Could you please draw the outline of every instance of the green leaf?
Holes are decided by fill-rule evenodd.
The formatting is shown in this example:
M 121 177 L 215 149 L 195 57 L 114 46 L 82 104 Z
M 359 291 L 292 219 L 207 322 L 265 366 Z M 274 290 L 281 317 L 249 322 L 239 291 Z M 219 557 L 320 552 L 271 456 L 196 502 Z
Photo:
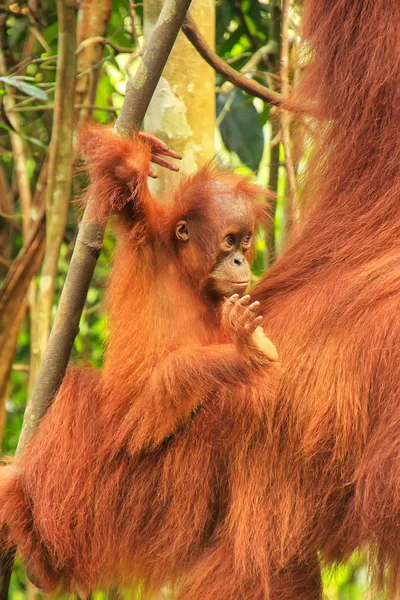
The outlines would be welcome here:
M 235 15 L 232 0 L 224 0 L 220 3 L 216 5 L 216 39 L 221 40 L 224 34 L 228 29 L 229 26 Z
M 47 101 L 48 97 L 47 93 L 43 90 L 33 85 L 29 84 L 24 81 L 14 77 L 1 76 L 0 79 L 2 82 L 18 89 L 27 95 L 43 101 Z
M 220 118 L 221 116 L 220 127 L 221 136 L 225 145 L 230 152 L 235 152 L 243 163 L 253 170 L 257 170 L 262 157 L 264 146 L 264 139 L 259 115 L 253 104 L 251 99 L 240 90 L 235 90 L 226 94 L 219 94 L 217 97 L 217 113 Z M 225 110 L 225 114 L 221 113 Z

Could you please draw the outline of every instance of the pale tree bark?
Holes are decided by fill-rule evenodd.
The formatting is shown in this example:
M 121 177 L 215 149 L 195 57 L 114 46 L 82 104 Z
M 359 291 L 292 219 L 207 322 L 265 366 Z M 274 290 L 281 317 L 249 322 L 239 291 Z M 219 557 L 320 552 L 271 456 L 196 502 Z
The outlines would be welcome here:
M 74 104 L 82 106 L 93 105 L 100 74 L 99 66 L 103 57 L 104 49 L 104 44 L 90 44 L 79 52 L 77 56 L 77 74 L 85 75 L 76 79 L 75 92 L 73 79 L 69 79 L 70 92 L 74 94 Z M 47 342 L 48 335 L 43 330 L 43 322 L 50 323 L 53 291 L 50 304 L 50 298 L 41 301 L 41 290 L 39 296 L 39 302 L 31 301 L 31 366 L 29 378 L 28 397 L 32 394 L 43 355 Z M 111 13 L 111 0 L 85 0 L 80 3 L 79 8 L 77 31 L 77 46 L 90 37 L 105 35 Z M 91 110 L 87 108 L 81 108 L 75 118 L 70 117 L 72 110 L 66 114 L 66 128 L 73 120 L 73 126 L 79 125 L 85 119 L 91 117 Z M 59 222 L 60 230 L 65 229 L 71 190 L 70 182 L 66 181 L 60 190 L 66 192 L 64 199 L 64 222 Z M 68 170 L 71 169 L 77 154 L 77 148 L 75 143 L 75 147 L 71 145 L 71 154 L 67 153 L 66 159 Z M 60 247 L 51 248 L 52 254 L 57 252 L 57 262 L 59 255 Z M 51 193 L 47 188 L 47 181 L 43 189 L 43 195 Z M 48 310 L 47 317 L 40 312 L 44 310 Z M 73 140 L 70 136 L 68 143 L 73 144 Z M 56 272 L 52 271 L 53 283 Z M 53 190 L 53 194 L 55 198 L 57 192 Z M 65 128 L 59 127 L 58 132 Z M 33 281 L 32 287 L 36 286 Z M 51 264 L 54 269 L 53 260 Z M 66 74 L 64 69 L 62 73 Z
M 281 109 L 280 119 L 282 143 L 284 148 L 287 186 L 288 195 L 285 201 L 288 201 L 287 220 L 287 227 L 286 236 L 292 228 L 295 228 L 299 221 L 299 211 L 296 172 L 293 157 L 291 132 L 292 116 L 287 110 Z M 288 98 L 291 90 L 289 81 L 290 73 L 289 24 L 290 26 L 290 0 L 283 0 L 282 9 L 282 42 L 280 67 L 281 89 L 284 98 Z
M 98 42 L 89 45 L 85 45 L 79 52 L 77 58 L 77 70 L 78 74 L 84 74 L 77 79 L 75 91 L 75 106 L 91 106 L 95 104 L 95 100 L 98 82 L 100 77 L 102 60 L 104 52 L 104 44 Z M 106 35 L 107 27 L 111 14 L 111 0 L 81 0 L 79 13 L 77 33 L 77 39 L 78 47 L 83 42 L 89 38 L 102 38 Z M 92 108 L 79 108 L 79 121 L 91 117 Z
M 60 250 L 65 231 L 68 215 L 70 200 L 73 164 L 73 141 L 74 107 L 71 100 L 74 96 L 76 69 L 75 53 L 76 47 L 76 21 L 77 5 L 76 0 L 57 0 L 57 11 L 59 26 L 59 40 L 54 115 L 49 155 L 48 178 L 46 200 L 46 250 L 41 271 L 40 284 L 37 301 L 37 317 L 39 341 L 38 346 L 38 354 L 35 358 L 40 363 L 46 346 L 50 328 L 51 311 L 54 291 L 54 286 Z
M 154 133 L 168 143 L 170 147 L 179 152 L 184 158 L 179 164 L 181 173 L 185 175 L 192 173 L 215 155 L 214 135 L 215 121 L 215 75 L 213 69 L 203 60 L 184 34 L 180 33 L 146 114 L 145 129 Z M 199 25 L 203 38 L 214 48 L 215 30 L 215 0 L 193 0 L 191 7 L 191 14 Z M 163 4 L 162 0 L 147 0 L 144 4 L 144 30 L 145 42 L 150 37 Z M 155 167 L 159 178 L 151 182 L 151 188 L 154 193 L 168 189 L 177 177 L 164 169 Z

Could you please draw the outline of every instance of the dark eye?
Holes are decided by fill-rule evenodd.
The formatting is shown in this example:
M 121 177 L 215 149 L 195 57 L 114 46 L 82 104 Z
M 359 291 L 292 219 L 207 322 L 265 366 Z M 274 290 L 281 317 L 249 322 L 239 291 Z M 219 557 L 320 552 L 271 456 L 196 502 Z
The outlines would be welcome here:
M 249 244 L 251 240 L 251 236 L 252 237 L 250 232 L 249 232 L 244 236 L 243 241 L 244 244 Z
M 230 247 L 234 246 L 235 242 L 235 237 L 232 235 L 230 234 L 225 237 L 225 241 L 226 245 Z

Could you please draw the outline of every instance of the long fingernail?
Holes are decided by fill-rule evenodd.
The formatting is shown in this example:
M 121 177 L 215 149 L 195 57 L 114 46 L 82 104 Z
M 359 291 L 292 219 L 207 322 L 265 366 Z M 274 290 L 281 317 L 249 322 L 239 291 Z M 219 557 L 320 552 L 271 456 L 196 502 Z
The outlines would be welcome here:
M 167 144 L 164 142 L 161 143 L 161 148 L 166 151 L 170 149 L 169 148 L 168 144 Z

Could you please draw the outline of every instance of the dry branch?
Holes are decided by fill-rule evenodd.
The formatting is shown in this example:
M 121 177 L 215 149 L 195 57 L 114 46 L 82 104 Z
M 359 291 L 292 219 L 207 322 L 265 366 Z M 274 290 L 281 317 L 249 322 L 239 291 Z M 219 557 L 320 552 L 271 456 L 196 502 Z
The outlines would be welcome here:
M 234 85 L 251 95 L 259 98 L 271 104 L 278 106 L 282 104 L 283 99 L 282 95 L 274 91 L 243 75 L 231 67 L 213 51 L 204 39 L 201 34 L 192 18 L 188 15 L 185 20 L 182 29 L 186 36 L 206 62 L 219 74 Z

